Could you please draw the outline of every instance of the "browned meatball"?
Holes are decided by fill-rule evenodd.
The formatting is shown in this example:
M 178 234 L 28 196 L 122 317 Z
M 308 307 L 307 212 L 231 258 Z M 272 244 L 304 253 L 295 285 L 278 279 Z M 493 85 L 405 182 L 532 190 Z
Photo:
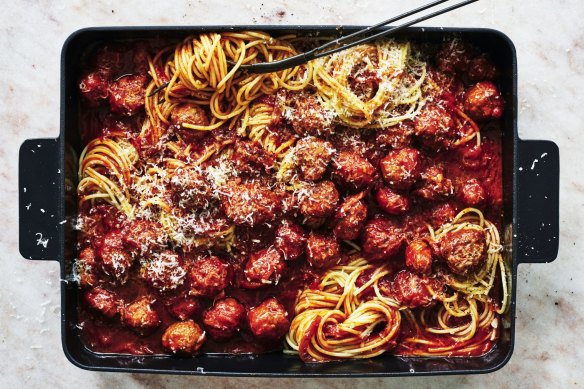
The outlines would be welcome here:
M 123 248 L 122 238 L 122 234 L 120 230 L 113 230 L 106 234 L 99 242 L 98 255 L 101 261 L 103 272 L 115 280 L 123 282 L 127 279 L 128 272 L 133 263 L 131 255 Z
M 381 160 L 380 165 L 385 182 L 392 188 L 400 190 L 405 190 L 411 187 L 411 185 L 415 183 L 419 177 L 422 166 L 421 154 L 418 150 L 411 148 L 405 148 L 403 149 L 389 152 L 386 157 Z
M 251 309 L 248 313 L 247 317 L 250 330 L 258 340 L 270 342 L 279 340 L 285 335 L 288 330 L 290 323 L 288 319 L 288 314 L 282 304 L 275 298 L 269 297 L 256 307 Z
M 429 286 L 437 295 L 442 293 L 444 286 L 440 281 L 421 276 L 406 270 L 402 270 L 396 275 L 391 284 L 391 293 L 396 300 L 403 306 L 410 308 L 427 307 L 433 305 L 435 301 L 433 296 L 428 289 Z M 387 291 L 380 287 L 383 292 L 387 293 Z
M 457 132 L 454 120 L 448 111 L 442 107 L 434 104 L 427 104 L 422 110 L 415 120 L 415 134 L 425 147 L 435 150 L 447 149 L 451 148 L 457 137 Z
M 432 259 L 432 250 L 429 244 L 424 240 L 415 240 L 408 244 L 406 251 L 406 266 L 410 269 L 417 273 L 422 274 L 428 273 L 431 271 Z
M 98 71 L 86 73 L 79 82 L 79 90 L 84 99 L 92 106 L 97 106 L 108 97 L 109 82 L 105 76 Z
M 139 112 L 144 107 L 145 99 L 145 87 L 147 80 L 147 76 L 143 74 L 136 74 L 122 77 L 112 83 L 109 89 L 109 101 L 112 111 L 125 115 L 131 116 Z
M 369 58 L 373 66 L 367 66 L 370 65 L 362 61 L 353 66 L 348 77 L 349 86 L 352 92 L 361 99 L 369 100 L 373 98 L 379 89 L 380 76 L 376 70 L 378 66 L 378 59 L 376 58 Z
M 432 227 L 437 228 L 443 225 L 452 221 L 456 215 L 456 210 L 452 204 L 448 203 L 441 203 L 431 208 L 430 213 L 430 220 Z
M 178 105 L 171 111 L 170 120 L 173 125 L 174 131 L 184 140 L 189 143 L 195 143 L 200 141 L 204 137 L 208 135 L 209 131 L 190 128 L 188 126 L 208 126 L 209 122 L 208 115 L 202 107 L 194 104 L 183 103 Z
M 170 313 L 177 318 L 181 320 L 186 320 L 194 317 L 201 312 L 201 305 L 198 299 L 191 297 L 180 297 L 174 300 L 170 306 Z
M 181 258 L 177 253 L 169 250 L 166 250 L 159 254 L 152 254 L 148 259 L 149 261 L 145 267 L 143 273 L 146 280 L 151 287 L 162 292 L 172 291 L 184 284 L 187 274 Z
M 372 261 L 384 260 L 389 259 L 396 255 L 400 250 L 404 242 L 405 238 L 404 232 L 401 226 L 397 222 L 381 216 L 378 216 L 367 223 L 365 227 L 362 239 L 363 252 L 368 259 Z
M 429 201 L 440 201 L 449 198 L 454 192 L 454 187 L 451 180 L 445 177 L 443 169 L 438 166 L 432 166 L 425 169 L 422 173 L 422 182 L 420 186 L 412 192 L 422 199 Z
M 466 205 L 472 207 L 480 207 L 485 204 L 486 199 L 486 195 L 484 187 L 480 183 L 476 178 L 472 178 L 464 183 L 460 189 L 459 194 L 460 200 Z
M 207 115 L 203 108 L 198 105 L 192 104 L 183 103 L 176 106 L 171 112 L 170 119 L 171 123 L 179 127 L 186 126 L 209 126 L 209 120 Z M 194 133 L 198 130 L 193 130 Z
M 78 282 L 81 287 L 87 287 L 96 285 L 97 281 L 97 260 L 95 251 L 91 247 L 87 247 L 79 253 L 79 258 L 76 262 L 75 267 L 76 272 L 79 278 Z
M 202 317 L 205 328 L 213 340 L 220 341 L 224 341 L 232 337 L 240 328 L 241 323 L 246 313 L 245 307 L 234 298 L 225 298 L 215 302 L 213 306 L 205 312 Z
M 211 297 L 216 295 L 228 286 L 231 280 L 231 273 L 229 265 L 213 255 L 212 257 L 200 258 L 194 262 L 189 272 L 190 286 L 190 295 L 197 296 Z
M 345 185 L 357 190 L 362 189 L 371 184 L 375 178 L 376 171 L 373 165 L 366 159 L 353 152 L 341 151 L 333 161 L 334 176 L 339 185 Z
M 145 41 L 138 41 L 133 44 L 132 49 L 132 62 L 134 66 L 134 70 L 139 73 L 147 73 L 149 69 L 149 56 L 151 49 L 149 43 Z
M 227 217 L 237 224 L 241 225 L 245 224 L 253 227 L 259 224 L 270 222 L 275 220 L 282 210 L 282 199 L 273 192 L 258 182 L 254 181 L 250 181 L 238 185 L 234 184 L 227 187 L 226 194 L 222 198 L 222 207 Z
M 152 299 L 147 296 L 143 296 L 126 306 L 122 311 L 122 322 L 136 332 L 142 335 L 148 334 L 160 325 L 161 323 L 160 319 L 156 311 L 152 309 L 151 303 Z
M 497 87 L 491 82 L 485 81 L 478 83 L 466 91 L 464 102 L 464 110 L 473 120 L 482 121 L 492 119 L 498 119 L 502 117 L 504 110 L 504 101 Z
M 211 204 L 213 195 L 212 187 L 207 179 L 201 170 L 197 168 L 181 167 L 175 170 L 170 181 L 171 188 L 173 192 L 173 197 L 180 208 L 206 208 Z
M 267 153 L 259 143 L 246 140 L 238 140 L 235 145 L 234 152 L 232 157 L 236 165 L 238 170 L 248 173 L 258 173 L 263 171 L 267 172 L 274 167 L 275 160 L 273 156 Z
M 483 265 L 487 256 L 487 252 L 485 235 L 482 230 L 468 229 L 469 228 L 455 231 L 449 232 L 440 238 L 439 245 L 441 256 L 445 259 L 450 270 L 454 273 L 461 275 L 465 275 Z
M 320 179 L 324 175 L 331 160 L 334 150 L 330 142 L 313 137 L 308 137 L 300 140 L 296 143 L 295 152 L 296 163 L 299 166 L 302 177 L 306 180 L 313 181 Z
M 275 247 L 281 251 L 285 260 L 294 260 L 301 256 L 304 252 L 306 238 L 306 234 L 302 227 L 289 220 L 283 220 L 281 224 L 276 231 L 275 236 Z
M 400 215 L 406 213 L 410 208 L 410 202 L 407 196 L 397 193 L 390 189 L 391 188 L 383 187 L 378 190 L 376 195 L 376 199 L 380 209 L 391 215 Z
M 118 296 L 111 292 L 105 289 L 97 287 L 86 292 L 84 296 L 84 300 L 90 308 L 106 317 L 111 319 L 120 311 L 121 301 Z
M 205 332 L 201 329 L 199 325 L 192 320 L 186 320 L 188 321 L 177 322 L 172 324 L 167 328 L 162 336 L 162 344 L 165 349 L 173 353 L 192 355 L 202 346 L 205 341 Z
M 469 66 L 468 73 L 468 77 L 470 81 L 474 82 L 487 80 L 491 81 L 495 80 L 498 76 L 498 71 L 494 64 L 492 63 L 486 55 L 482 55 L 472 59 Z
M 323 233 L 319 232 L 311 231 L 307 240 L 306 247 L 307 255 L 307 259 L 311 266 L 318 268 L 327 268 L 336 265 L 341 259 L 339 243 L 333 235 Z
M 335 214 L 333 224 L 334 226 L 333 231 L 336 237 L 343 240 L 353 240 L 358 238 L 366 220 L 368 212 L 367 205 L 362 200 L 364 196 L 364 191 L 363 193 L 347 197 L 339 207 Z
M 440 70 L 447 73 L 454 73 L 468 70 L 471 59 L 471 50 L 468 45 L 459 39 L 453 39 L 444 42 L 441 49 L 436 54 L 436 62 Z
M 330 181 L 323 181 L 311 185 L 307 184 L 303 186 L 298 195 L 299 199 L 299 210 L 306 220 L 306 224 L 312 226 L 316 226 L 323 223 L 324 219 L 333 214 L 339 199 L 339 193 L 334 184 Z
M 318 136 L 329 132 L 332 124 L 332 118 L 319 103 L 315 96 L 304 92 L 298 93 L 288 93 L 288 104 L 291 108 L 285 114 L 289 122 L 296 133 L 301 136 L 308 135 Z
M 400 123 L 394 126 L 386 128 L 382 130 L 378 130 L 375 139 L 375 144 L 383 147 L 395 149 L 400 149 L 410 147 L 412 143 L 412 139 L 414 132 L 414 123 L 409 120 Z
M 124 65 L 124 57 L 126 48 L 121 45 L 115 44 L 111 44 L 103 47 L 98 50 L 96 54 L 96 64 L 98 71 L 106 77 L 113 77 L 117 75 L 122 69 Z
M 132 250 L 139 253 L 148 253 L 156 248 L 160 248 L 165 246 L 167 242 L 167 237 L 160 224 L 154 222 L 142 220 L 133 220 L 128 224 L 124 230 L 123 242 Z
M 250 288 L 254 288 L 277 284 L 285 268 L 285 263 L 281 253 L 275 248 L 275 247 L 271 246 L 269 248 L 258 251 L 251 254 L 248 260 L 244 271 L 244 275 L 247 283 L 244 283 L 244 287 Z

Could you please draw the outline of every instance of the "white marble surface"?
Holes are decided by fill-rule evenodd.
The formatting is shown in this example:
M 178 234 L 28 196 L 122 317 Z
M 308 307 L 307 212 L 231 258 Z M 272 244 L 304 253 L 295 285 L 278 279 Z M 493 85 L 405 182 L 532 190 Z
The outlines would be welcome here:
M 43 0 L 5 1 L 0 10 L 0 116 L 4 136 L 0 144 L 1 173 L 0 198 L 0 219 L 3 223 L 0 243 L 0 387 L 61 387 L 66 385 L 100 387 L 214 387 L 229 386 L 266 387 L 275 384 L 269 379 L 199 378 L 86 372 L 71 365 L 63 355 L 60 338 L 59 271 L 57 262 L 25 261 L 18 253 L 17 170 L 18 147 L 25 138 L 57 136 L 59 129 L 59 66 L 61 45 L 69 34 L 82 27 L 102 25 L 287 24 L 369 24 L 425 1 L 321 0 L 174 1 L 146 2 L 127 0 L 122 2 L 85 0 L 62 2 Z M 553 139 L 559 145 L 561 153 L 561 232 L 559 257 L 553 264 L 521 265 L 519 271 L 516 344 L 514 356 L 506 367 L 491 375 L 395 379 L 327 380 L 306 379 L 279 381 L 278 385 L 334 388 L 348 385 L 356 387 L 377 386 L 448 387 L 462 385 L 482 387 L 574 387 L 584 384 L 584 342 L 582 336 L 584 332 L 584 262 L 581 257 L 584 241 L 580 239 L 584 221 L 584 177 L 582 173 L 584 140 L 584 29 L 584 5 L 580 0 L 536 1 L 483 0 L 467 8 L 437 19 L 425 25 L 490 27 L 504 31 L 516 44 L 519 59 L 520 133 L 523 138 Z

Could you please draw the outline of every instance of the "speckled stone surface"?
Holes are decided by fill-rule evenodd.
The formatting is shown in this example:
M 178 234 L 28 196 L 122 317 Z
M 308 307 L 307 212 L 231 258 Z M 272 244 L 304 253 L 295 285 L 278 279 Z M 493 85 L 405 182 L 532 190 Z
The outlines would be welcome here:
M 583 259 L 584 241 L 580 236 L 584 221 L 584 152 L 584 108 L 584 6 L 580 0 L 530 1 L 483 0 L 467 8 L 431 21 L 425 25 L 484 27 L 499 29 L 509 35 L 516 45 L 519 64 L 519 131 L 523 138 L 555 140 L 561 150 L 561 228 L 559 257 L 554 263 L 519 266 L 516 345 L 512 360 L 502 369 L 490 375 L 387 379 L 305 379 L 291 380 L 161 376 L 88 372 L 78 369 L 68 362 L 63 353 L 60 340 L 59 271 L 57 262 L 34 262 L 23 259 L 18 252 L 17 172 L 18 147 L 25 138 L 55 137 L 59 130 L 59 68 L 61 47 L 67 36 L 77 29 L 90 26 L 230 24 L 370 24 L 426 1 L 319 0 L 286 1 L 282 0 L 141 2 L 132 0 L 122 2 L 26 0 L 2 3 L 0 15 L 0 115 L 3 138 L 0 144 L 0 158 L 2 162 L 0 193 L 0 218 L 3 224 L 0 241 L 0 387 L 149 387 L 156 388 L 164 386 L 209 388 L 228 387 L 358 387 L 449 387 L 466 385 L 476 387 L 575 387 L 584 384 L 584 308 Z

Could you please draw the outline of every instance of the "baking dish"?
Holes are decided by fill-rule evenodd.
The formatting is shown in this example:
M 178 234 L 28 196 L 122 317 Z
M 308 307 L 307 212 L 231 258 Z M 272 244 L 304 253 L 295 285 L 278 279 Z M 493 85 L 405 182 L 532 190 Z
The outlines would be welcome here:
M 61 61 L 61 112 L 60 135 L 55 139 L 35 139 L 25 141 L 20 149 L 19 172 L 20 252 L 26 259 L 57 260 L 61 266 L 61 318 L 63 349 L 70 361 L 80 367 L 93 370 L 160 373 L 257 376 L 383 376 L 480 373 L 493 371 L 503 366 L 511 357 L 514 341 L 517 267 L 519 263 L 553 261 L 557 255 L 559 230 L 559 150 L 553 142 L 520 140 L 517 133 L 517 71 L 515 50 L 509 38 L 497 31 L 485 29 L 410 28 L 399 36 L 421 42 L 436 42 L 454 34 L 488 52 L 501 70 L 501 89 L 507 106 L 503 124 L 503 184 L 504 210 L 503 239 L 506 259 L 512 268 L 512 303 L 504 321 L 504 328 L 494 349 L 481 357 L 457 358 L 434 357 L 430 358 L 406 358 L 387 355 L 370 360 L 348 361 L 320 364 L 305 364 L 296 357 L 285 355 L 280 352 L 258 355 L 204 354 L 189 359 L 166 355 L 140 356 L 94 353 L 82 343 L 77 326 L 77 285 L 71 281 L 71 266 L 76 255 L 75 217 L 76 213 L 76 160 L 81 147 L 78 137 L 78 98 L 77 87 L 80 71 L 80 57 L 85 50 L 101 42 L 116 40 L 157 39 L 180 39 L 187 35 L 210 31 L 263 30 L 273 35 L 286 34 L 332 36 L 356 30 L 361 27 L 311 26 L 207 26 L 203 27 L 167 27 L 91 28 L 78 31 L 71 35 L 64 44 Z

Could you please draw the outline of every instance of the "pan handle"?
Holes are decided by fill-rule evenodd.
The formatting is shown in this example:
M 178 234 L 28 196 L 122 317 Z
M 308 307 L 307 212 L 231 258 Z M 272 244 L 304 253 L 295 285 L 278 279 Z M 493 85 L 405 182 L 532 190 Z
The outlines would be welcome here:
M 551 262 L 556 259 L 558 252 L 559 236 L 559 150 L 555 142 L 540 140 L 519 140 L 517 149 L 516 174 L 517 195 L 515 204 L 516 214 L 515 248 L 519 251 L 517 256 L 519 263 L 544 263 Z
M 28 139 L 21 145 L 19 155 L 19 249 L 22 256 L 28 259 L 41 260 L 59 260 L 62 252 L 64 224 L 63 199 L 63 173 L 59 164 L 62 159 L 59 138 L 55 139 Z

